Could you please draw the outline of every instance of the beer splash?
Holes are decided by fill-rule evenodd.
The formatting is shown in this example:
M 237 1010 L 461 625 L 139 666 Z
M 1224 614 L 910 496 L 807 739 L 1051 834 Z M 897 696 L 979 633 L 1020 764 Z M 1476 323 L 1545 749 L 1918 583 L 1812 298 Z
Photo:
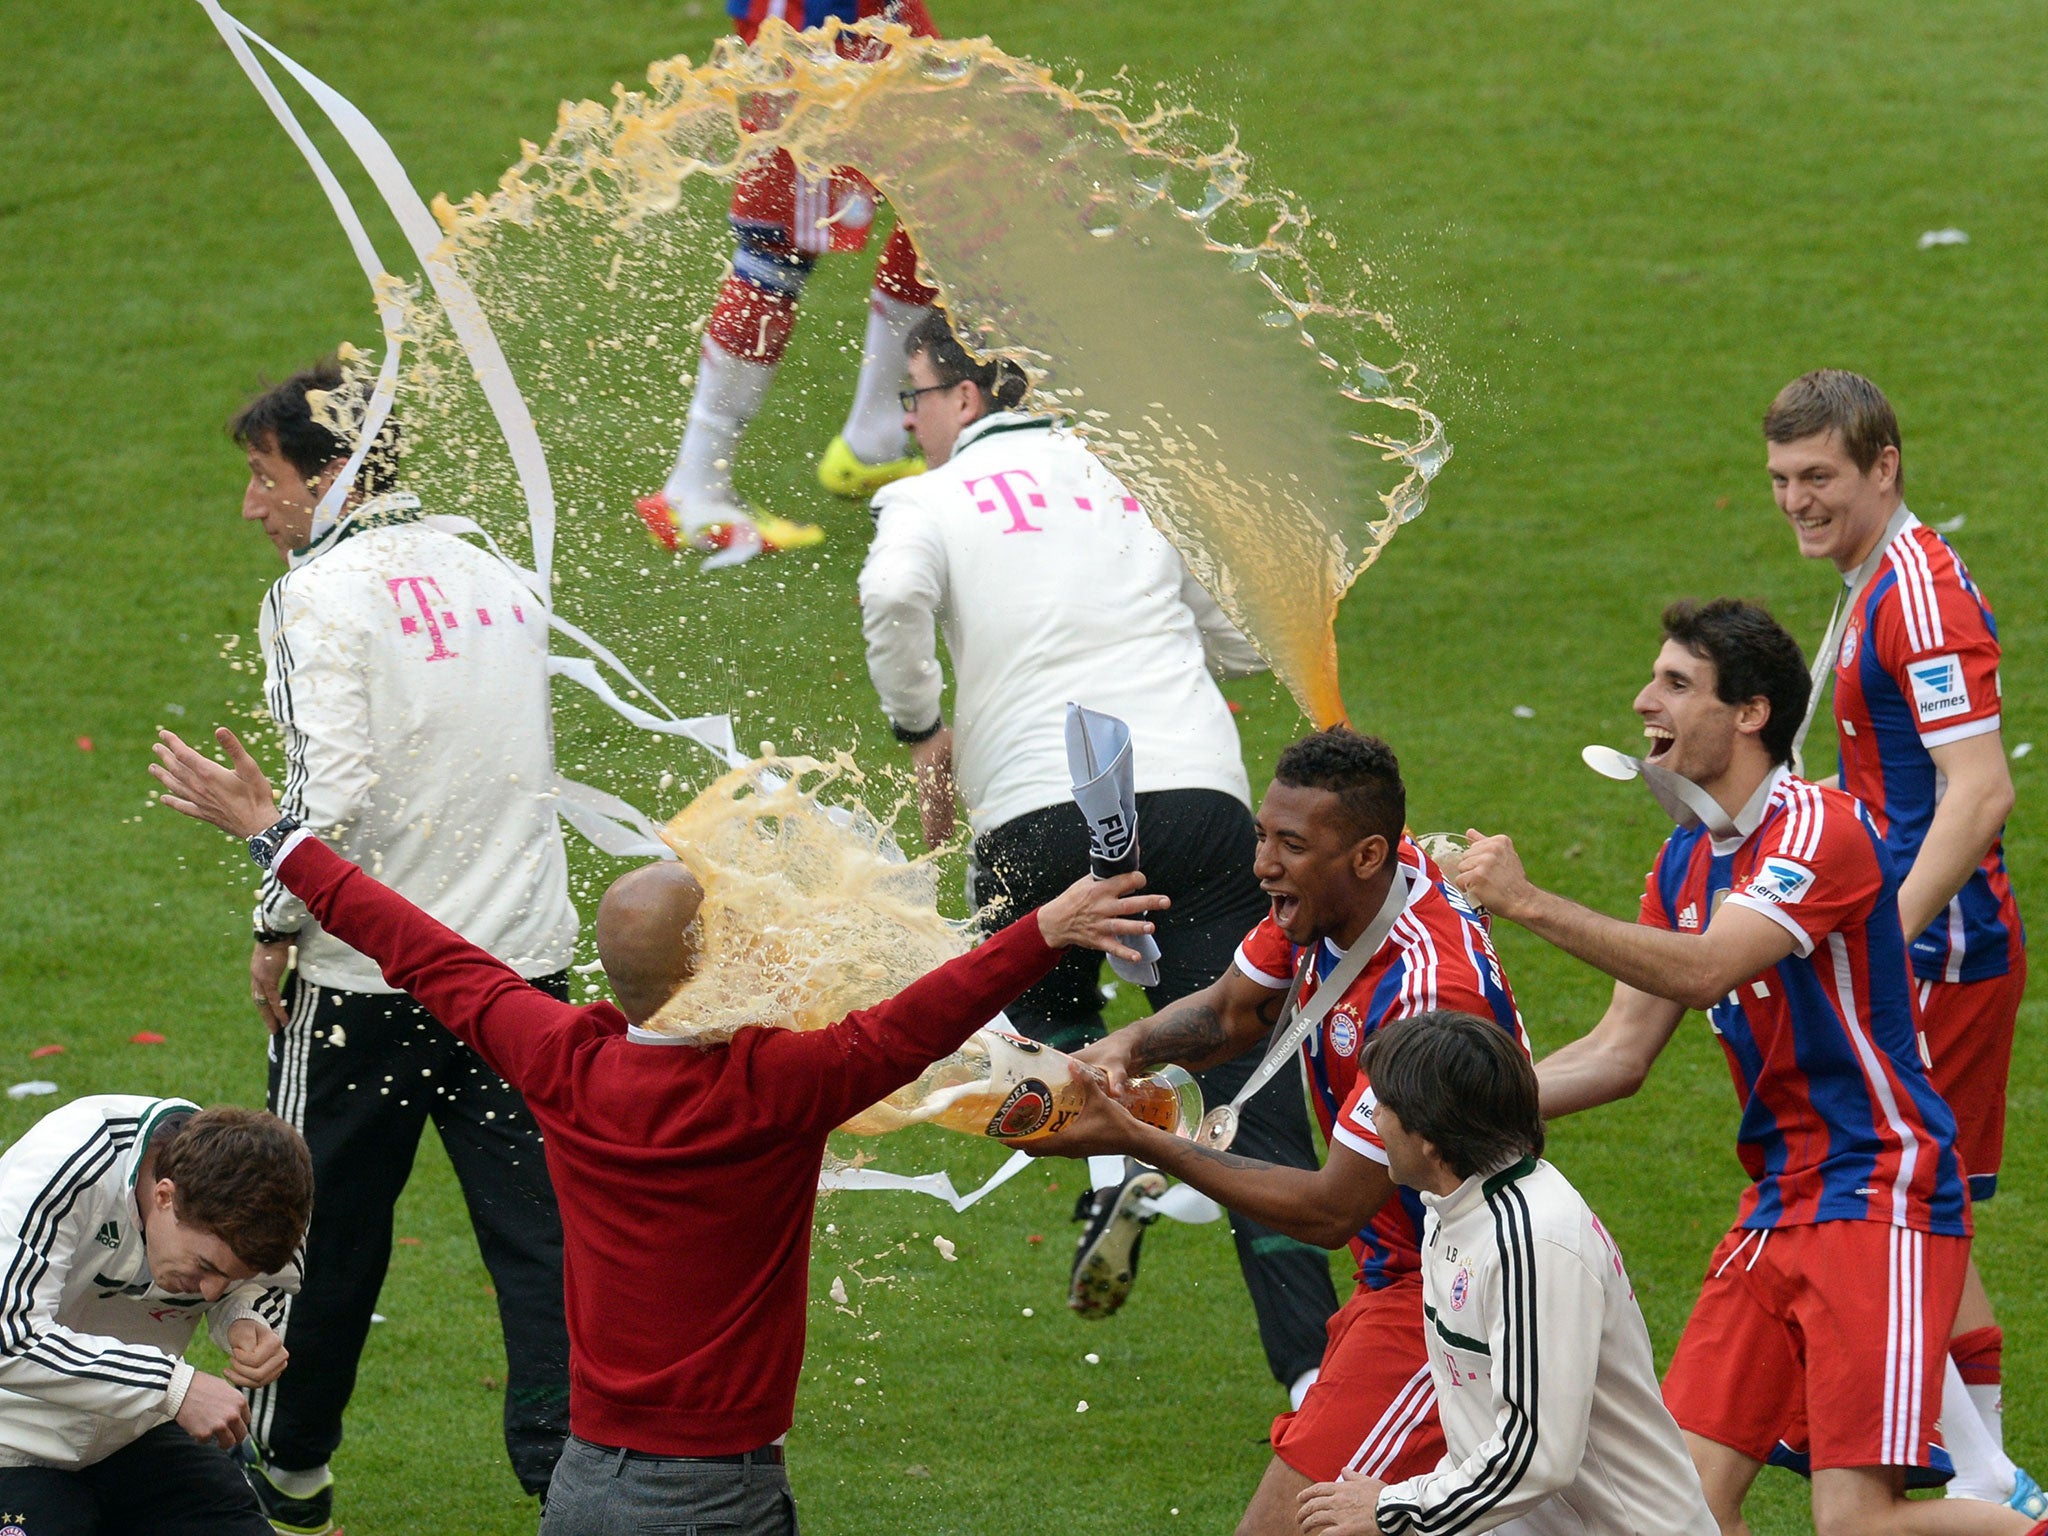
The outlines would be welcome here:
M 932 861 L 907 862 L 884 826 L 858 804 L 827 803 L 825 792 L 859 786 L 861 773 L 844 754 L 828 765 L 805 757 L 766 756 L 717 779 L 666 825 L 662 838 L 702 884 L 696 971 L 644 1027 L 699 1045 L 723 1043 L 747 1026 L 819 1029 L 892 996 L 969 946 L 967 928 L 940 915 Z M 982 1029 L 913 1081 L 850 1119 L 842 1129 L 875 1136 L 926 1122 L 969 1134 L 1029 1138 L 1057 1131 L 1080 1107 L 1079 1068 L 1061 1052 L 995 1029 Z M 1201 1094 L 1187 1074 L 1169 1068 L 1167 1075 L 1137 1079 L 1120 1095 L 1134 1115 L 1183 1135 L 1202 1117 Z
M 822 795 L 862 783 L 852 760 L 843 754 L 830 764 L 804 757 L 765 757 L 719 777 L 665 825 L 662 837 L 703 886 L 697 971 L 646 1024 L 647 1029 L 705 1045 L 722 1043 L 747 1026 L 817 1029 L 888 998 L 969 946 L 968 930 L 938 912 L 936 870 L 929 859 L 906 862 L 884 826 L 859 805 L 828 803 Z
M 1036 406 L 1068 412 L 1318 724 L 1343 718 L 1332 627 L 1338 603 L 1403 522 L 1419 514 L 1451 446 L 1417 391 L 1414 365 L 1373 355 L 1399 349 L 1393 324 L 1355 295 L 1364 267 L 1343 279 L 1335 241 L 1293 197 L 1254 187 L 1249 158 L 1226 132 L 1186 109 L 1139 108 L 1114 90 L 1072 88 L 987 42 L 916 39 L 896 25 L 874 31 L 886 48 L 839 50 L 840 22 L 803 34 L 771 20 L 752 49 L 725 39 L 702 66 L 680 57 L 649 68 L 649 89 L 566 105 L 546 146 L 529 145 L 492 194 L 436 205 L 450 257 L 473 283 L 513 362 L 567 496 L 565 533 L 659 479 L 679 429 L 699 332 L 724 269 L 726 186 L 747 162 L 780 147 L 810 176 L 851 164 L 870 176 L 916 239 L 927 273 L 971 343 L 1018 359 L 1033 378 Z M 497 497 L 479 460 L 473 381 L 451 354 L 431 302 L 416 298 L 415 420 L 470 417 L 442 450 L 445 498 L 482 516 Z

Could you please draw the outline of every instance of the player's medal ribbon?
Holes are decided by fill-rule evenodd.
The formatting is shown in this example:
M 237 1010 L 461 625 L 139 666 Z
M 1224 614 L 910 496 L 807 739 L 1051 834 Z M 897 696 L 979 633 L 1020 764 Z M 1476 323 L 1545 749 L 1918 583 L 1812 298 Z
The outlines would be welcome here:
M 1396 861 L 1395 875 L 1375 917 L 1317 989 L 1314 1002 L 1305 1009 L 1300 1006 L 1301 994 L 1315 968 L 1316 953 L 1322 941 L 1308 947 L 1301 958 L 1280 1019 L 1269 1039 L 1266 1055 L 1229 1104 L 1214 1107 L 1206 1115 L 1193 1140 L 1214 1151 L 1226 1150 L 1235 1139 L 1242 1105 L 1278 1073 L 1354 982 L 1377 952 L 1408 903 L 1413 887 L 1407 870 Z
M 1843 576 L 1843 584 L 1821 642 L 1811 663 L 1811 685 L 1807 709 L 1792 743 L 1792 764 L 1794 773 L 1804 777 L 1803 745 L 1819 709 L 1823 693 L 1835 667 L 1837 649 L 1841 644 L 1857 595 L 1861 593 L 1898 536 L 1914 516 L 1902 501 L 1892 515 L 1876 545 L 1853 571 Z

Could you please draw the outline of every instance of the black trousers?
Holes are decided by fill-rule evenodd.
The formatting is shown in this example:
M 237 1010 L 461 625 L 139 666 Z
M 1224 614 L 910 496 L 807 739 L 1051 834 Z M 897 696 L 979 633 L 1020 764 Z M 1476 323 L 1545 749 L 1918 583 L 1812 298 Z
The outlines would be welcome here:
M 1146 890 L 1170 895 L 1173 906 L 1156 919 L 1161 981 L 1147 993 L 1154 1011 L 1212 983 L 1233 965 L 1236 946 L 1269 909 L 1252 873 L 1255 837 L 1250 812 L 1232 796 L 1214 790 L 1172 790 L 1137 796 L 1139 835 Z M 1338 1307 L 1326 1253 L 1232 1211 L 1230 1225 L 1271 1371 L 1285 1385 L 1319 1364 L 1327 1342 L 1325 1324 Z M 1000 901 L 997 920 L 1025 912 L 1058 894 L 1089 870 L 1087 829 L 1079 809 L 1070 802 L 1018 816 L 976 839 L 974 897 L 978 908 Z M 1019 1031 L 1068 1051 L 1101 1036 L 1100 954 L 1075 949 L 1006 1012 Z M 1317 1160 L 1298 1071 L 1283 1070 L 1245 1105 L 1233 1150 L 1266 1161 L 1313 1170 Z M 1207 1104 L 1228 1103 L 1255 1069 L 1261 1054 L 1256 1051 L 1197 1075 Z
M 498 1300 L 507 1361 L 504 1431 L 513 1471 L 529 1494 L 545 1490 L 568 1431 L 568 1349 L 563 1298 L 561 1225 L 537 1127 L 520 1096 L 407 995 L 346 992 L 300 982 L 290 996 L 288 1025 L 271 1040 L 268 1098 L 271 1109 L 303 1132 L 314 1162 L 315 1196 L 303 1287 L 286 1314 L 289 1366 L 276 1382 L 252 1396 L 252 1429 L 268 1461 L 285 1470 L 306 1470 L 326 1464 L 342 1440 L 342 1422 L 391 1253 L 393 1209 L 410 1173 L 423 1128 L 431 1118 L 457 1175 Z M 534 983 L 565 999 L 566 972 Z
M 0 1467 L 0 1522 L 17 1528 L 29 1536 L 271 1536 L 272 1529 L 239 1467 L 220 1448 L 199 1443 L 174 1423 L 159 1426 L 105 1459 L 84 1468 Z

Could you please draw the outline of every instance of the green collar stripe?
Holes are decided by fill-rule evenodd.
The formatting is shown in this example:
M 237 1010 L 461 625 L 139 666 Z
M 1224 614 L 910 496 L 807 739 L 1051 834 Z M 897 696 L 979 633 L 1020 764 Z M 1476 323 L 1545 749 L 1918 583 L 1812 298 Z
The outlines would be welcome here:
M 1444 1326 L 1434 1308 L 1425 1303 L 1425 1314 L 1440 1336 L 1454 1347 L 1490 1357 L 1490 1346 L 1485 1342 L 1456 1332 Z
M 168 1115 L 179 1113 L 198 1113 L 199 1106 L 185 1099 L 168 1098 L 159 1101 L 146 1113 L 138 1129 L 135 1144 L 135 1159 L 129 1175 L 130 1190 L 135 1189 L 149 1141 L 154 1131 Z
M 1482 1187 L 1483 1194 L 1490 1196 L 1509 1184 L 1515 1182 L 1533 1172 L 1536 1167 L 1536 1158 L 1526 1156 L 1515 1163 L 1499 1171 L 1485 1180 Z

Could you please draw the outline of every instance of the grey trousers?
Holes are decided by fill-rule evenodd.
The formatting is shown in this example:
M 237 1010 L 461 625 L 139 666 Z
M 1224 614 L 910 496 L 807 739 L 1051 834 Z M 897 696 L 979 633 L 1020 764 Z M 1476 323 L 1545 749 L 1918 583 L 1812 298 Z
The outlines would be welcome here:
M 541 1536 L 767 1536 L 798 1536 L 795 1509 L 784 1465 L 764 1460 L 711 1461 L 651 1456 L 598 1445 L 571 1435 L 558 1462 L 547 1494 Z

